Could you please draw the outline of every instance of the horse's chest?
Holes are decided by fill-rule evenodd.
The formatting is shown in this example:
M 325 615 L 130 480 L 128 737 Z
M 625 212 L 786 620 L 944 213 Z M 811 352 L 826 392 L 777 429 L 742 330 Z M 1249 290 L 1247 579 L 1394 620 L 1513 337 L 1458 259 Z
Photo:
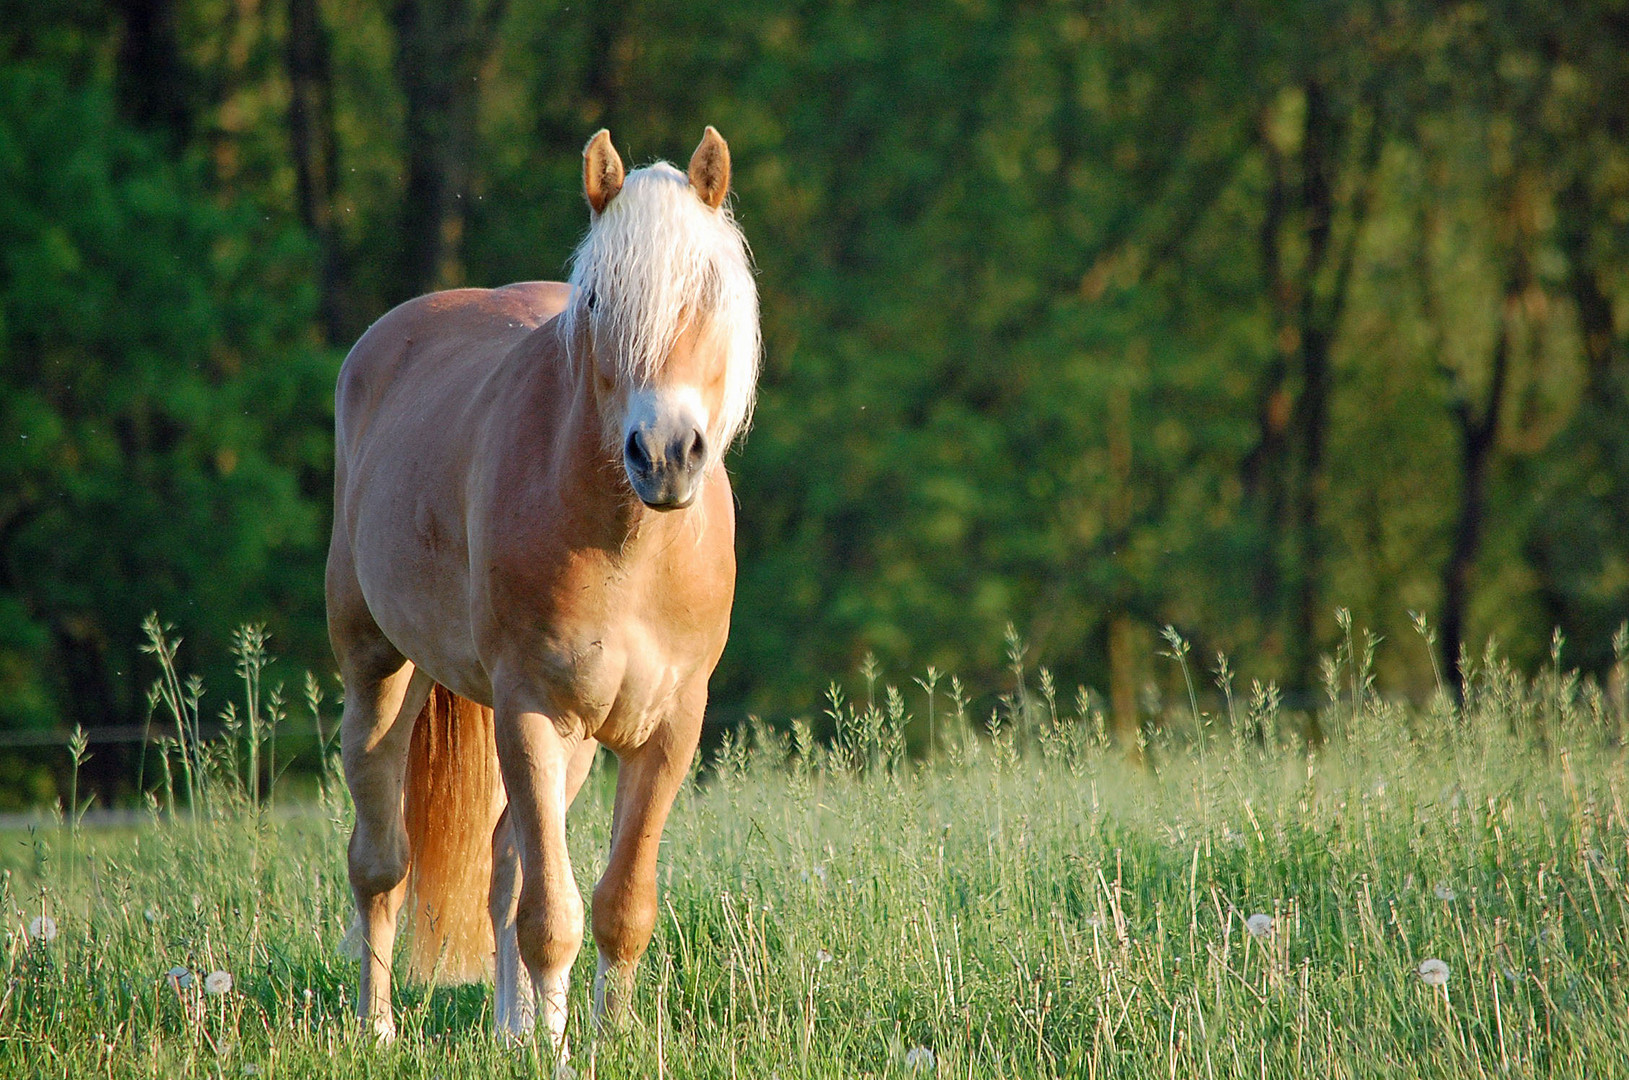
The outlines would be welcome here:
M 552 648 L 544 659 L 545 679 L 553 686 L 551 695 L 576 717 L 584 732 L 616 750 L 641 746 L 658 726 L 672 717 L 680 706 L 688 682 L 694 675 L 697 664 L 674 654 L 636 622 L 566 648 Z

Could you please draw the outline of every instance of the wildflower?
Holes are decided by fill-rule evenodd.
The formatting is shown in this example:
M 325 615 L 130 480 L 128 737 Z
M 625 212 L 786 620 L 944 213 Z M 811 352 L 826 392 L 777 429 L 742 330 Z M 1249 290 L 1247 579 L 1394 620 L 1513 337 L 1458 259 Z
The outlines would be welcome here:
M 1439 883 L 1434 888 L 1434 894 L 1438 900 L 1446 902 L 1452 901 L 1456 898 L 1456 894 L 1455 890 L 1445 883 Z
M 206 993 L 217 996 L 225 994 L 231 990 L 233 985 L 232 977 L 228 972 L 221 970 L 215 970 L 205 977 L 203 985 Z
M 1449 967 L 1442 959 L 1430 958 L 1425 960 L 1419 965 L 1418 974 L 1422 981 L 1428 985 L 1438 987 L 1445 986 L 1449 978 Z
M 936 1064 L 935 1056 L 931 1050 L 924 1046 L 916 1046 L 907 1051 L 904 1058 L 904 1062 L 907 1072 L 935 1072 Z
M 47 944 L 54 940 L 58 933 L 58 927 L 56 922 L 51 916 L 42 914 L 31 921 L 28 927 L 28 936 L 33 941 Z
M 1087 927 L 1094 930 L 1101 930 L 1105 924 L 1103 917 L 1099 914 L 1093 914 L 1086 917 L 1085 922 Z
M 1272 933 L 1274 922 L 1272 917 L 1264 913 L 1257 913 L 1248 917 L 1246 921 L 1246 927 L 1251 936 L 1258 939 L 1266 938 Z
M 824 966 L 834 960 L 833 954 L 824 948 L 817 948 L 814 956 L 818 966 Z
M 172 967 L 166 974 L 166 978 L 177 991 L 189 989 L 192 985 L 193 975 L 184 967 L 178 965 Z

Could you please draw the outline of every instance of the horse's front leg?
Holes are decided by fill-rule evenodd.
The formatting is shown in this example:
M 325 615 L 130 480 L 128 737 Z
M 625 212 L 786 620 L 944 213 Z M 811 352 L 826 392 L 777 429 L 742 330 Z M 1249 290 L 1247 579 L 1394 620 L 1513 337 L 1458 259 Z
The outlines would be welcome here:
M 593 928 L 598 954 L 594 993 L 595 1017 L 598 1023 L 622 1024 L 632 1001 L 634 972 L 652 937 L 658 913 L 656 875 L 659 844 L 671 806 L 689 771 L 698 742 L 705 703 L 704 683 L 666 724 L 661 725 L 643 747 L 621 756 L 612 829 L 612 846 L 608 866 L 593 892 Z
M 521 880 L 521 866 L 507 806 L 493 832 L 493 866 L 490 896 L 490 909 L 496 946 L 494 1012 L 495 1024 L 499 1033 L 518 1039 L 529 1036 L 535 1026 L 536 998 L 530 976 L 521 958 L 518 941 L 517 920 Z M 568 809 L 590 771 L 599 744 L 593 739 L 584 739 L 576 749 L 568 766 L 565 799 Z
M 506 709 L 500 704 L 496 713 L 496 737 L 499 760 L 508 796 L 508 826 L 520 865 L 520 883 L 513 910 L 513 939 L 535 995 L 535 1014 L 517 1001 L 499 1002 L 499 1020 L 517 1034 L 530 1026 L 534 1015 L 541 1015 L 557 1059 L 563 1062 L 569 1055 L 565 1037 L 569 974 L 583 937 L 583 904 L 572 874 L 566 840 L 566 814 L 571 763 L 582 740 L 576 735 L 562 735 L 548 717 L 537 712 Z M 509 915 L 497 892 L 492 899 L 499 949 L 504 949 L 504 927 L 497 917 Z M 494 868 L 494 885 L 513 889 L 512 880 L 499 880 L 502 864 Z M 503 977 L 503 957 L 499 956 L 499 977 Z

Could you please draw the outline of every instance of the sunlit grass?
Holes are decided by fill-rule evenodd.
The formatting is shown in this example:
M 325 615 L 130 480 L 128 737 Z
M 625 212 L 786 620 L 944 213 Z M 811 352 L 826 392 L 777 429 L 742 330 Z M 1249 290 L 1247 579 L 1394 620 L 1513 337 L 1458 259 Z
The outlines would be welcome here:
M 1321 746 L 1311 751 L 1266 688 L 1217 697 L 1214 713 L 1197 691 L 1143 749 L 1151 769 L 1135 770 L 1103 739 L 1101 717 L 1060 709 L 1050 680 L 1022 672 L 992 734 L 938 690 L 936 756 L 926 765 L 903 759 L 905 725 L 926 722 L 925 685 L 906 696 L 874 683 L 832 702 L 840 737 L 818 747 L 801 724 L 783 736 L 761 728 L 727 741 L 704 780 L 680 796 L 662 849 L 660 925 L 641 971 L 635 1028 L 597 1039 L 587 1019 L 592 942 L 574 972 L 573 1064 L 581 1076 L 1353 1077 L 1612 1076 L 1629 1072 L 1629 898 L 1621 703 L 1555 668 L 1529 681 L 1489 659 L 1462 710 L 1441 698 L 1421 710 L 1384 701 L 1371 687 L 1361 647 L 1332 659 Z M 453 1077 L 544 1073 L 542 1061 L 492 1039 L 490 988 L 398 989 L 400 1040 L 377 1048 L 351 1017 L 356 965 L 337 950 L 351 913 L 343 860 L 348 808 L 331 782 L 319 804 L 273 815 L 256 808 L 247 784 L 224 781 L 218 754 L 201 810 L 106 834 L 63 827 L 4 838 L 5 989 L 0 996 L 0 1076 L 372 1075 Z M 574 810 L 572 846 L 585 899 L 604 858 L 610 815 L 609 763 Z M 231 975 L 224 993 L 203 989 L 212 972 Z

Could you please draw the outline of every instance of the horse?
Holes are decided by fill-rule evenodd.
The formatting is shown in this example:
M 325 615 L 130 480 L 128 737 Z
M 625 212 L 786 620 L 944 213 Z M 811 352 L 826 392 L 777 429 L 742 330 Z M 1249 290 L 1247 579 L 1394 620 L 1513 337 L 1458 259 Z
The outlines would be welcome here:
M 565 817 L 601 745 L 619 758 L 609 859 L 593 891 L 592 928 L 599 958 L 592 993 L 597 1024 L 624 1019 L 657 916 L 656 864 L 661 833 L 697 748 L 710 676 L 726 644 L 734 589 L 734 501 L 722 457 L 750 421 L 761 351 L 757 293 L 749 248 L 725 201 L 731 175 L 728 143 L 709 125 L 685 172 L 663 162 L 627 173 L 607 131 L 595 133 L 582 154 L 589 227 L 571 259 L 569 280 L 439 292 L 400 304 L 367 329 L 342 364 L 335 395 L 335 514 L 325 582 L 330 639 L 343 682 L 342 767 L 356 810 L 347 856 L 361 968 L 357 1012 L 381 1041 L 392 1039 L 391 958 L 400 911 L 409 907 L 412 973 L 449 983 L 495 974 L 495 1027 L 517 1039 L 531 1038 L 540 1015 L 558 1061 L 565 1061 L 568 977 L 583 940 L 584 908 L 568 858 Z

